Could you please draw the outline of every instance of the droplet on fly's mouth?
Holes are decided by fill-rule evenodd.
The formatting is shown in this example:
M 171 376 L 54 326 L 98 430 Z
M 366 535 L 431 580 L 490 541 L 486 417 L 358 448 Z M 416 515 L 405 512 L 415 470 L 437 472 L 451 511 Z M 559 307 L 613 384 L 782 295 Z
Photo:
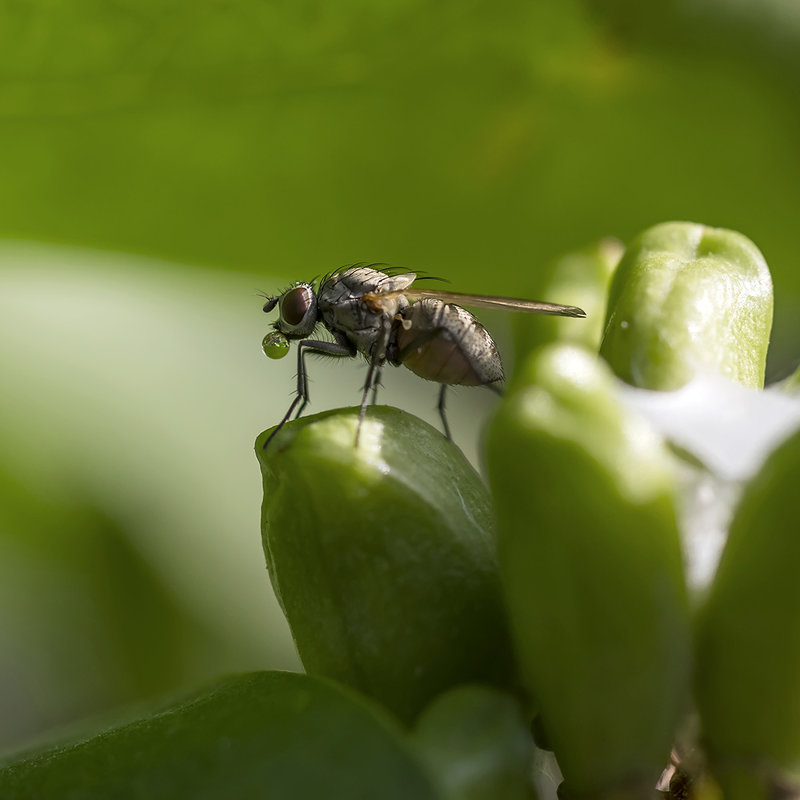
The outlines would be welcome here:
M 262 342 L 262 349 L 267 356 L 272 359 L 280 359 L 288 354 L 290 347 L 289 339 L 279 331 L 272 331 L 265 336 Z

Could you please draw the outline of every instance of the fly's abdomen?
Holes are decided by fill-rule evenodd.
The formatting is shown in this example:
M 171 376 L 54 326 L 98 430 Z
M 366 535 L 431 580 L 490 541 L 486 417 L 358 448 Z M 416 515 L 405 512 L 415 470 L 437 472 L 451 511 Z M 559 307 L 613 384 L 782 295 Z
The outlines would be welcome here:
M 424 379 L 452 385 L 484 385 L 503 379 L 502 361 L 495 345 L 488 333 L 472 314 L 460 306 L 433 299 L 423 299 L 400 312 L 395 339 L 396 350 L 392 354 L 392 361 L 405 366 Z

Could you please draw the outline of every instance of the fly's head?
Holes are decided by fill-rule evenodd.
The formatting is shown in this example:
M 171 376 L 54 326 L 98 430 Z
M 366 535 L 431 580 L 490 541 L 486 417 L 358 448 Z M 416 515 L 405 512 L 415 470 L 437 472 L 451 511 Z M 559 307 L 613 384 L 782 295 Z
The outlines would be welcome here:
M 281 358 L 287 354 L 290 344 L 290 340 L 306 338 L 312 333 L 318 322 L 318 314 L 317 299 L 313 284 L 302 282 L 293 285 L 279 295 L 268 298 L 263 310 L 268 313 L 277 308 L 279 316 L 273 325 L 275 330 L 265 336 L 262 345 L 265 354 L 271 358 Z

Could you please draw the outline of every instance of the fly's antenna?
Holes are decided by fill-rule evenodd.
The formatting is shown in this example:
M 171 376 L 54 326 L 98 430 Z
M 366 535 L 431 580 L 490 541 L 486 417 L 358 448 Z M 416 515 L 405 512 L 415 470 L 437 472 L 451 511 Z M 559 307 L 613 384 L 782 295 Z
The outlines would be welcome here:
M 262 310 L 266 313 L 271 312 L 275 307 L 280 299 L 280 295 L 271 295 L 259 290 L 256 290 L 256 294 L 260 297 L 266 300 Z

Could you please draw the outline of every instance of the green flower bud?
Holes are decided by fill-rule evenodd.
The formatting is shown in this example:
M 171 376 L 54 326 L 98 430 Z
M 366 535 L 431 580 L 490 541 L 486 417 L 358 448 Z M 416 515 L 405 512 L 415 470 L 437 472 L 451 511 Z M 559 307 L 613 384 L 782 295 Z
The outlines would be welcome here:
M 617 269 L 610 291 L 604 338 L 600 351 L 620 378 L 643 388 L 666 390 L 678 389 L 700 371 L 714 371 L 754 389 L 763 387 L 766 356 L 772 322 L 772 283 L 764 257 L 750 240 L 738 233 L 685 222 L 660 224 L 643 232 L 630 244 Z
M 774 386 L 778 389 L 789 394 L 800 394 L 800 366 L 791 374 Z
M 441 695 L 423 712 L 416 726 L 415 737 L 418 749 L 431 774 L 437 778 L 443 797 L 447 800 L 535 800 L 536 794 L 531 780 L 533 748 L 531 733 L 517 700 L 509 695 L 489 687 L 470 685 L 458 687 Z
M 619 406 L 615 379 L 602 361 L 575 346 L 551 345 L 538 352 L 524 365 L 516 392 L 505 400 L 491 426 L 488 442 L 489 475 L 497 512 L 499 560 L 513 635 L 524 681 L 540 711 L 542 726 L 562 768 L 569 797 L 624 798 L 649 797 L 667 760 L 679 720 L 686 707 L 690 667 L 689 616 L 674 506 L 674 483 L 669 452 L 651 428 Z
M 438 692 L 466 681 L 510 682 L 512 662 L 496 562 L 493 518 L 488 490 L 458 449 L 425 422 L 390 407 L 371 407 L 361 427 L 359 445 L 355 445 L 358 408 L 315 415 L 285 425 L 266 450 L 262 448 L 268 432 L 260 436 L 255 447 L 263 473 L 264 498 L 262 518 L 263 545 L 273 586 L 288 620 L 306 671 L 340 680 L 381 701 L 403 720 L 410 721 Z
M 587 318 L 577 323 L 571 318 L 554 316 L 541 318 L 524 315 L 514 315 L 514 329 L 515 355 L 518 362 L 531 351 L 549 342 L 558 341 L 580 344 L 595 352 L 599 349 L 602 337 L 608 290 L 612 275 L 622 255 L 624 249 L 618 239 L 604 239 L 585 249 L 565 255 L 555 263 L 552 277 L 542 295 L 542 299 L 554 302 L 573 304 L 585 310 Z
M 800 508 L 798 481 L 800 474 L 800 431 L 778 448 L 747 488 L 734 517 L 717 573 L 704 606 L 699 610 L 696 693 L 708 752 L 726 798 L 774 798 L 792 777 L 797 790 L 800 774 L 800 593 L 796 582 L 800 555 L 800 537 L 797 530 Z

